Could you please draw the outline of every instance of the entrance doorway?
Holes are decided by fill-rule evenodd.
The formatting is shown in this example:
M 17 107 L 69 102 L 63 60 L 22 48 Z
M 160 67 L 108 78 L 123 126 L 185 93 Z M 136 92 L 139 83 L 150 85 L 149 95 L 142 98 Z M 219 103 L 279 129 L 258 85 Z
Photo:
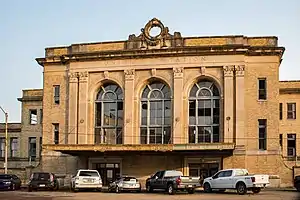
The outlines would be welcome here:
M 189 164 L 189 175 L 192 176 L 199 176 L 204 179 L 205 178 L 212 176 L 218 171 L 219 171 L 219 163 L 203 163 L 195 164 L 197 163 L 193 163 Z
M 100 173 L 102 180 L 103 186 L 105 186 L 109 185 L 110 182 L 115 180 L 118 177 L 120 177 L 120 164 L 118 163 L 97 163 L 95 167 L 98 172 Z

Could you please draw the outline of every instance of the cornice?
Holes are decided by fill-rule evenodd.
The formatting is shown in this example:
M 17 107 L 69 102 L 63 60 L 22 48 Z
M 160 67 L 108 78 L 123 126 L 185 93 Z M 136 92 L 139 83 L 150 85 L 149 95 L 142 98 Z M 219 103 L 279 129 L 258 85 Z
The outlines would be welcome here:
M 222 55 L 235 55 L 258 56 L 278 56 L 281 58 L 285 50 L 285 47 L 256 47 L 241 45 L 222 45 L 220 46 L 215 46 L 211 47 L 207 46 L 195 47 L 181 47 L 162 49 L 136 50 L 122 50 L 110 51 L 92 52 L 82 53 L 68 54 L 60 56 L 54 56 L 43 58 L 35 58 L 39 65 L 44 66 L 45 64 L 58 65 L 64 65 L 70 62 L 76 62 L 93 61 L 102 60 L 133 59 L 146 58 L 169 57 L 197 56 Z

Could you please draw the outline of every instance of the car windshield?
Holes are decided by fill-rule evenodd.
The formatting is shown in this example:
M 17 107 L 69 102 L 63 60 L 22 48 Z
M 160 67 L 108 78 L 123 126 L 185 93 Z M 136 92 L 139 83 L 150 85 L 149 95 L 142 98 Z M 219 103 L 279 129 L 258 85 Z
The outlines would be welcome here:
M 11 179 L 11 176 L 9 175 L 2 174 L 4 175 L 0 175 L 0 179 Z
M 99 176 L 98 172 L 94 171 L 80 171 L 79 177 L 80 176 L 86 176 L 95 177 L 99 177 Z
M 32 179 L 35 180 L 46 180 L 50 179 L 50 174 L 48 173 L 34 173 Z
M 123 181 L 136 181 L 138 180 L 134 177 L 125 177 L 124 176 Z

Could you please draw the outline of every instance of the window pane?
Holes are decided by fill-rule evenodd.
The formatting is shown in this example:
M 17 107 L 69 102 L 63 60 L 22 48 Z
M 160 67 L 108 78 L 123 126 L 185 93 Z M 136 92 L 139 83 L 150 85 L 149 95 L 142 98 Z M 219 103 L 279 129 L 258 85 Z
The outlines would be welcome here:
M 196 139 L 195 141 L 196 132 L 195 128 L 197 127 L 194 126 L 189 126 L 189 143 L 195 143 Z
M 141 144 L 147 144 L 147 128 L 141 128 L 141 137 L 140 135 L 141 140 Z
M 219 142 L 219 126 L 213 126 L 213 142 Z
M 266 87 L 266 80 L 264 79 L 259 79 L 259 89 L 265 89 Z
M 95 128 L 95 144 L 100 144 L 101 142 L 101 128 Z
M 164 139 L 164 144 L 171 144 L 172 143 L 171 138 L 171 127 L 164 127 L 164 133 L 163 131 L 164 137 L 163 135 Z

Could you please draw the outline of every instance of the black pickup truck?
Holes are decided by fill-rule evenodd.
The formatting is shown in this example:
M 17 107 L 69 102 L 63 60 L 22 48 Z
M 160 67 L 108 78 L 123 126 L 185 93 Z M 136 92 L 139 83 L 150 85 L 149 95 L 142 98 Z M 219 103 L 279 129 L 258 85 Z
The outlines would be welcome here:
M 170 195 L 175 193 L 177 191 L 186 191 L 191 194 L 195 192 L 195 188 L 202 186 L 200 184 L 200 177 L 196 177 L 184 176 L 183 175 L 181 171 L 169 170 L 165 170 L 163 171 L 159 171 L 146 180 L 146 188 L 147 192 L 152 192 L 152 191 L 157 189 L 166 191 Z
M 294 187 L 296 188 L 299 193 L 300 191 L 300 175 L 296 176 L 294 178 Z

